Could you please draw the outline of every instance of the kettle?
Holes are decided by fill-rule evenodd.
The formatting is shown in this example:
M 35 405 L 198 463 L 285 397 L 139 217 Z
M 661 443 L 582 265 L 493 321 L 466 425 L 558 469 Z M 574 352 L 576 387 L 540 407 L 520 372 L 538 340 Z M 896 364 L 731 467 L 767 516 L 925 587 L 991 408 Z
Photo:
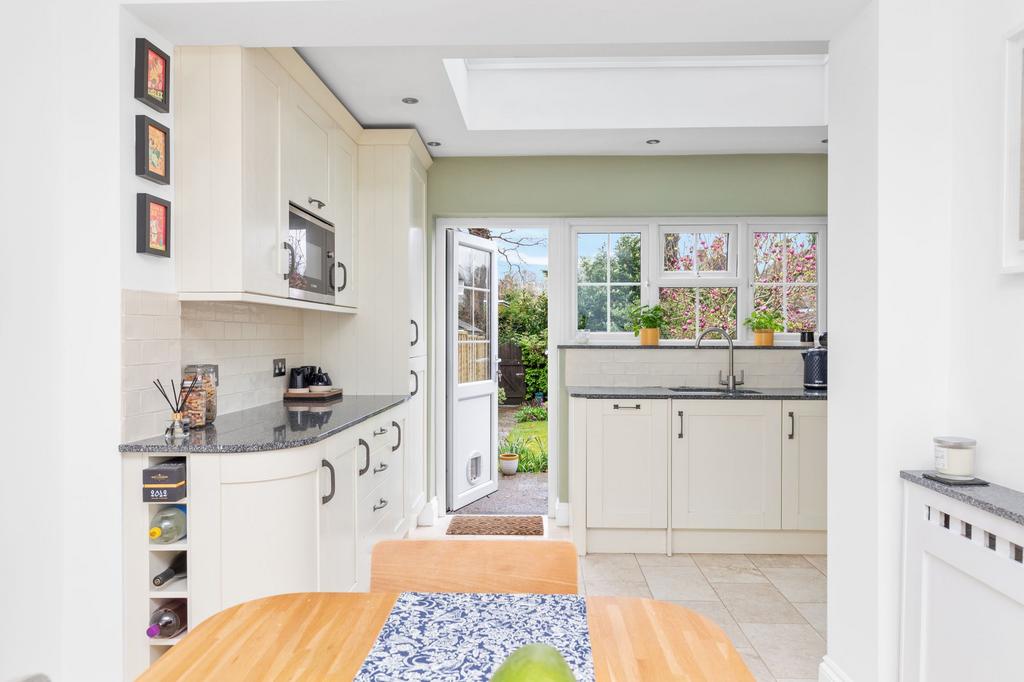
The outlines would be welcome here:
M 803 384 L 806 389 L 827 389 L 827 349 L 823 347 L 818 347 L 802 352 L 804 361 L 804 375 Z

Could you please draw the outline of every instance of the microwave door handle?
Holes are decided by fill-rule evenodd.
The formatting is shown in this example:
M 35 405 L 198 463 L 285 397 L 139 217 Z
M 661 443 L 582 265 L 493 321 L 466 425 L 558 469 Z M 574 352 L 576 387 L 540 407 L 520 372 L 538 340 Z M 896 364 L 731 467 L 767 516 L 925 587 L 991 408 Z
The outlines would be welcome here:
M 294 247 L 286 241 L 283 244 L 283 249 L 288 252 L 288 262 L 287 271 L 284 275 L 284 279 L 289 279 L 289 275 L 294 271 L 295 263 L 295 254 Z
M 329 262 L 328 268 L 329 274 L 329 281 L 328 286 L 331 292 L 333 293 L 335 289 L 335 268 L 333 264 Z

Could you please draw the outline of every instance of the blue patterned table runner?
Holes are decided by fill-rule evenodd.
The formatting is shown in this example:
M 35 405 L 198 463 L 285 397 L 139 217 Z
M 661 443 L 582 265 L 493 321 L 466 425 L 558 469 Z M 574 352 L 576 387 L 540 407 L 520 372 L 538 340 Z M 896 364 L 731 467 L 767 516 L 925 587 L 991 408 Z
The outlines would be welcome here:
M 408 592 L 400 595 L 355 679 L 359 682 L 419 682 L 423 681 L 486 682 L 506 658 L 521 645 L 539 642 L 548 644 L 559 650 L 580 682 L 593 682 L 594 672 L 585 598 L 576 595 L 446 593 L 422 593 Z

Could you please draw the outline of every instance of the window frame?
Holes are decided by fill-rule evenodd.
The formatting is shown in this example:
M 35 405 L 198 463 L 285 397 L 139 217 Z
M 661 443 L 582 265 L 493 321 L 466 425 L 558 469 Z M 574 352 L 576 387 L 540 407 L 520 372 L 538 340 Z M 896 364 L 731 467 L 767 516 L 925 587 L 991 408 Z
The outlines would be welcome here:
M 581 221 L 569 221 L 570 235 L 571 298 L 570 304 L 571 314 L 571 326 L 574 331 L 578 331 L 579 314 L 578 309 L 578 235 L 586 234 L 639 233 L 641 240 L 640 249 L 641 253 L 640 278 L 636 284 L 640 290 L 640 304 L 647 304 L 649 296 L 649 283 L 645 278 L 650 258 L 650 223 L 633 220 L 598 219 Z M 632 332 L 590 331 L 589 336 L 611 341 L 621 341 L 636 338 Z M 605 282 L 606 287 L 611 283 Z
M 689 281 L 704 279 L 731 279 L 739 277 L 739 254 L 743 247 L 739 234 L 739 223 L 732 221 L 724 222 L 717 220 L 694 220 L 663 222 L 657 223 L 657 239 L 658 255 L 657 259 L 652 258 L 653 266 L 652 279 L 656 281 L 678 280 Z M 728 269 L 724 272 L 711 272 L 704 274 L 698 271 L 688 272 L 668 271 L 664 269 L 664 237 L 670 233 L 697 235 L 709 231 L 725 233 L 729 235 Z

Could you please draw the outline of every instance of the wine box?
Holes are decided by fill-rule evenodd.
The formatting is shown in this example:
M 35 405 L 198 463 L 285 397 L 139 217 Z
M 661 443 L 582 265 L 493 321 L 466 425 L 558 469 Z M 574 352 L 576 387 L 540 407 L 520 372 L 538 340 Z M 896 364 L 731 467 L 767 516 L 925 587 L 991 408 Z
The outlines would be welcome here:
M 187 496 L 186 467 L 184 460 L 179 462 L 165 462 L 148 467 L 143 472 L 143 502 L 171 502 L 180 501 Z

